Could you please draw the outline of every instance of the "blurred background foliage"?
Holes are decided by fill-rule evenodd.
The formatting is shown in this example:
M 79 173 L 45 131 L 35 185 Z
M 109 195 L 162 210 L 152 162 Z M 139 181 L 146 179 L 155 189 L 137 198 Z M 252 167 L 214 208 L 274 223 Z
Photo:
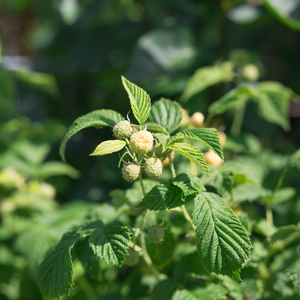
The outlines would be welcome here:
M 300 147 L 300 91 L 300 2 L 296 0 L 253 0 L 187 1 L 173 0 L 55 0 L 50 1 L 28 0 L 2 0 L 0 6 L 1 59 L 0 70 L 0 166 L 1 198 L 4 202 L 8 195 L 13 199 L 0 207 L 6 211 L 20 210 L 27 216 L 38 216 L 39 227 L 35 229 L 37 235 L 44 234 L 47 246 L 38 255 L 25 248 L 18 247 L 27 237 L 21 234 L 15 244 L 16 251 L 28 257 L 37 256 L 29 268 L 23 268 L 24 262 L 21 256 L 13 259 L 13 268 L 25 273 L 35 269 L 38 262 L 48 248 L 56 243 L 61 234 L 89 214 L 89 209 L 79 201 L 65 207 L 72 221 L 65 225 L 63 216 L 55 215 L 41 221 L 43 213 L 51 213 L 61 204 L 80 199 L 92 203 L 110 202 L 109 192 L 116 188 L 124 189 L 131 186 L 124 181 L 116 162 L 118 156 L 112 155 L 102 158 L 88 156 L 100 142 L 111 138 L 111 131 L 107 129 L 99 130 L 91 128 L 73 137 L 67 147 L 66 156 L 68 164 L 62 163 L 58 154 L 59 144 L 66 130 L 76 118 L 95 109 L 113 109 L 126 116 L 130 108 L 127 96 L 121 84 L 121 75 L 145 89 L 154 101 L 163 96 L 180 102 L 190 115 L 199 110 L 207 117 L 209 106 L 234 87 L 231 81 L 218 81 L 214 72 L 209 85 L 186 94 L 187 83 L 196 70 L 205 66 L 217 67 L 228 61 L 237 65 L 253 64 L 259 69 L 260 80 L 277 81 L 294 91 L 289 107 L 290 128 L 286 131 L 278 125 L 269 123 L 258 115 L 256 103 L 250 103 L 245 112 L 242 131 L 247 131 L 249 135 L 228 139 L 224 151 L 255 154 L 273 170 L 281 170 L 289 155 Z M 9 277 L 10 283 L 1 278 L 2 299 L 39 299 L 39 293 L 32 281 L 24 282 L 17 275 Z M 293 209 L 279 221 L 279 226 L 300 220 L 299 191 L 294 191 L 290 197 L 294 197 Z M 21 230 L 12 224 L 22 227 L 32 225 L 1 216 L 2 220 L 11 225 L 11 231 L 7 232 L 1 227 L 0 237 L 3 241 Z M 232 122 L 232 112 L 227 112 L 212 121 L 212 125 L 229 133 Z M 111 285 L 117 275 L 115 269 L 104 266 L 102 274 Z M 10 252 L 1 246 L 2 268 L 12 258 Z M 274 184 L 265 172 L 264 185 L 268 188 Z M 286 178 L 295 184 L 295 177 L 292 169 Z M 52 232 L 46 230 L 50 223 L 56 230 Z M 22 292 L 26 285 L 30 295 Z M 281 207 L 274 212 L 280 216 Z M 7 272 L 15 273 L 7 267 Z M 237 189 L 236 198 L 240 198 Z

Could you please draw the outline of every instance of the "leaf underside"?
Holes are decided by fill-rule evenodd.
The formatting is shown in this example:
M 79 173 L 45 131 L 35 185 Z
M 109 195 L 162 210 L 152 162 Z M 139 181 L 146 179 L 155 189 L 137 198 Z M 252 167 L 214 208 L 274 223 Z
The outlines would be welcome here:
M 92 156 L 99 156 L 109 154 L 120 151 L 121 150 L 125 147 L 126 143 L 125 141 L 121 140 L 110 140 L 101 143 L 97 146 L 93 153 L 89 154 Z
M 101 127 L 106 126 L 113 127 L 117 123 L 123 121 L 124 119 L 122 115 L 112 110 L 103 109 L 101 110 L 96 110 L 91 112 L 76 119 L 69 128 L 62 141 L 60 147 L 60 155 L 63 161 L 65 161 L 65 151 L 68 140 L 75 134 L 83 129 L 91 127 Z

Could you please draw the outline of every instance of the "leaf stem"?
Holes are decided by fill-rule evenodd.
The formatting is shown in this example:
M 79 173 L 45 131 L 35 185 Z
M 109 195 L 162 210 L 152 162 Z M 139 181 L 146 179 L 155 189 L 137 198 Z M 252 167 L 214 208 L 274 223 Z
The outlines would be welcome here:
M 234 115 L 234 117 L 231 129 L 231 134 L 234 135 L 239 135 L 241 131 L 242 124 L 245 110 L 245 102 L 242 102 L 236 109 Z
M 180 208 L 182 213 L 187 221 L 190 223 L 194 230 L 194 228 L 195 228 L 191 218 L 186 209 L 184 205 L 183 204 Z M 172 159 L 171 154 L 169 156 L 169 163 L 172 175 L 173 180 L 176 176 L 176 173 Z
M 272 210 L 269 203 L 266 203 L 266 215 L 267 223 L 272 226 L 274 225 L 273 222 L 273 215 Z

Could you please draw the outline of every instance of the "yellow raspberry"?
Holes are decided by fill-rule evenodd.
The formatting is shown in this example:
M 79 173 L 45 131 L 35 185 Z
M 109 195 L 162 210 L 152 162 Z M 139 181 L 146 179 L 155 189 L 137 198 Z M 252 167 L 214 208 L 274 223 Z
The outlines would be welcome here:
M 207 163 L 208 164 L 210 164 L 216 167 L 220 166 L 222 163 L 223 162 L 221 158 L 210 149 L 204 156 Z
M 194 126 L 200 128 L 198 127 L 202 127 L 204 122 L 204 116 L 203 114 L 199 112 L 195 112 L 191 118 L 191 121 Z
M 259 78 L 259 71 L 257 67 L 255 65 L 251 64 L 248 64 L 244 66 L 242 70 L 242 74 L 244 78 L 250 81 L 257 81 Z
M 144 167 L 144 169 L 147 175 L 151 178 L 156 179 L 162 174 L 163 166 L 163 165 L 160 159 L 151 157 L 153 158 L 151 158 L 146 160 Z
M 220 143 L 222 147 L 225 145 L 226 141 L 226 134 L 224 132 L 220 131 L 221 132 L 218 132 Z
M 133 130 L 129 122 L 125 120 L 118 123 L 114 126 L 113 131 L 114 135 L 119 139 L 125 139 L 130 137 L 132 133 Z
M 153 146 L 153 141 L 154 139 L 152 133 L 148 131 L 144 130 L 140 131 L 139 131 L 133 134 L 132 135 L 130 139 L 130 146 L 132 150 L 136 153 L 141 154 L 146 154 L 152 150 Z
M 125 180 L 130 182 L 134 181 L 139 177 L 140 169 L 140 165 L 135 164 L 131 163 L 127 164 L 123 164 L 123 166 L 122 173 Z

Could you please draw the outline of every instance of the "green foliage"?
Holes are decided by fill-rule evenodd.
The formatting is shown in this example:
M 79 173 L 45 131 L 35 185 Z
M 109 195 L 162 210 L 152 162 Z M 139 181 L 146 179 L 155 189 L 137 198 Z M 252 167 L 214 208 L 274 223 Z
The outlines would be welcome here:
M 110 141 L 106 141 L 99 144 L 91 155 L 92 156 L 99 156 L 109 154 L 120 151 L 121 150 L 125 147 L 126 143 L 125 141 L 119 140 L 112 140 Z
M 158 101 L 155 102 L 151 108 L 151 111 L 149 116 L 148 121 L 156 123 L 160 125 L 167 130 L 170 134 L 172 133 L 178 128 L 182 118 L 182 115 L 180 107 L 178 103 L 177 102 L 173 102 L 170 100 L 162 98 Z
M 133 113 L 136 119 L 141 125 L 145 123 L 150 113 L 151 104 L 149 95 L 142 89 L 137 86 L 129 81 L 124 77 L 122 75 L 122 82 L 125 89 L 129 97 L 132 110 Z
M 128 244 L 130 240 L 131 236 L 131 232 L 123 223 L 118 221 L 101 227 L 96 228 L 91 235 L 89 239 L 89 243 L 91 247 L 95 254 L 101 258 L 105 259 L 108 263 L 112 263 L 116 265 L 121 265 L 125 258 L 127 254 Z
M 193 221 L 196 227 L 196 236 L 198 249 L 201 260 L 208 271 L 229 276 L 236 279 L 240 279 L 240 270 L 243 265 L 250 256 L 251 244 L 250 240 L 246 231 L 238 219 L 226 204 L 222 198 L 215 194 L 209 193 L 205 193 L 197 198 L 193 215 Z
M 122 116 L 118 113 L 112 110 L 101 109 L 103 110 L 97 110 L 80 117 L 76 119 L 68 130 L 61 143 L 60 152 L 61 157 L 65 162 L 65 150 L 68 140 L 75 134 L 83 129 L 91 127 L 101 127 L 106 126 L 113 127 L 117 123 L 124 120 Z

